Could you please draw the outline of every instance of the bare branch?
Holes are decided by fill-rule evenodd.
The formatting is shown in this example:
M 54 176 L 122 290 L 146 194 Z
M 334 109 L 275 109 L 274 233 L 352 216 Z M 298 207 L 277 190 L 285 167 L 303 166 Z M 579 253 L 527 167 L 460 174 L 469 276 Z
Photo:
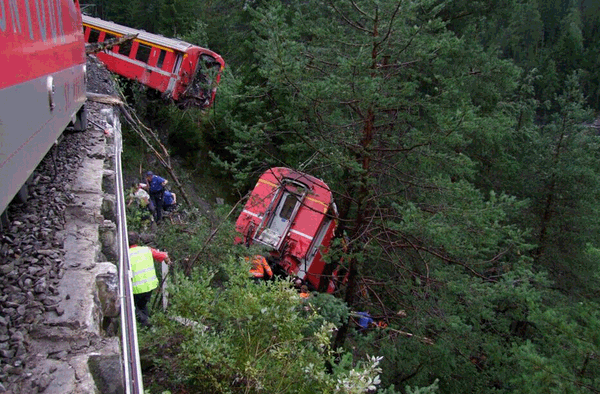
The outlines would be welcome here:
M 383 44 L 390 36 L 392 31 L 392 28 L 395 18 L 399 11 L 401 4 L 399 1 L 390 19 L 389 25 L 386 33 L 384 37 L 380 40 L 379 44 Z
M 330 2 L 330 5 L 340 16 L 348 25 L 356 29 L 372 35 L 372 31 L 370 31 L 350 20 L 332 3 L 334 2 Z
M 123 36 L 119 37 L 116 37 L 103 42 L 91 43 L 86 43 L 85 48 L 87 54 L 93 54 L 97 53 L 101 51 L 106 51 L 113 48 L 115 46 L 121 45 L 124 43 L 129 42 L 137 38 L 138 34 L 132 34 Z

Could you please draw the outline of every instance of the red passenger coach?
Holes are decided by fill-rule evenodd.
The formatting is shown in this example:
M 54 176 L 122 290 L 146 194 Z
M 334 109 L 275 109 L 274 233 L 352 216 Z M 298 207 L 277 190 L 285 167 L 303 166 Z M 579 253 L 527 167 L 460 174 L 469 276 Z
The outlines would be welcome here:
M 110 71 L 130 79 L 136 80 L 145 85 L 161 92 L 182 106 L 194 106 L 202 108 L 209 107 L 214 101 L 217 87 L 225 64 L 221 56 L 210 50 L 177 40 L 120 25 L 89 16 L 83 15 L 83 24 L 85 31 L 85 39 L 87 43 L 105 42 L 111 39 L 128 35 L 137 35 L 136 39 L 114 47 L 104 52 L 100 52 L 96 55 L 107 67 Z
M 325 288 L 333 289 L 329 278 L 322 275 L 325 265 L 323 255 L 327 250 L 337 224 L 337 211 L 330 189 L 323 181 L 312 176 L 286 168 L 270 168 L 260 177 L 236 223 L 236 230 L 242 235 L 235 241 L 249 245 L 256 243 L 272 248 L 271 255 L 278 265 L 289 275 L 299 277 L 311 285 L 314 289 Z
M 2 69 L 0 76 L 0 184 L 2 188 L 0 195 L 0 213 L 2 213 L 17 193 L 27 189 L 22 187 L 46 154 L 71 121 L 79 129 L 85 129 L 83 105 L 85 101 L 85 73 L 86 61 L 80 9 L 78 0 L 0 0 L 0 62 Z

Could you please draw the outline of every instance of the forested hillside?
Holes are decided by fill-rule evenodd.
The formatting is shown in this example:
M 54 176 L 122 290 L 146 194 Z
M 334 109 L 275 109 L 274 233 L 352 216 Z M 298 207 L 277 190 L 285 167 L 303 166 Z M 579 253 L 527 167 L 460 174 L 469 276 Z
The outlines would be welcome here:
M 330 256 L 331 268 L 340 261 L 349 279 L 333 300 L 323 295 L 315 296 L 312 312 L 294 310 L 294 299 L 283 284 L 273 285 L 269 292 L 244 285 L 234 272 L 242 251 L 229 244 L 230 232 L 215 241 L 206 228 L 180 242 L 179 258 L 207 262 L 190 276 L 178 277 L 180 287 L 174 294 L 175 311 L 213 328 L 204 336 L 165 322 L 164 341 L 176 330 L 178 355 L 154 368 L 169 377 L 159 387 L 177 392 L 367 392 L 396 393 L 600 393 L 600 152 L 599 127 L 591 127 L 600 110 L 600 2 L 596 0 L 342 0 L 313 1 L 287 0 L 98 0 L 85 9 L 103 18 L 206 46 L 222 55 L 227 64 L 214 107 L 205 113 L 189 111 L 184 115 L 164 104 L 146 103 L 140 109 L 168 139 L 171 151 L 198 171 L 198 165 L 218 176 L 234 196 L 244 196 L 262 172 L 272 166 L 288 166 L 324 179 L 334 192 L 341 217 Z M 385 329 L 360 332 L 350 323 L 352 311 L 368 311 L 389 324 Z

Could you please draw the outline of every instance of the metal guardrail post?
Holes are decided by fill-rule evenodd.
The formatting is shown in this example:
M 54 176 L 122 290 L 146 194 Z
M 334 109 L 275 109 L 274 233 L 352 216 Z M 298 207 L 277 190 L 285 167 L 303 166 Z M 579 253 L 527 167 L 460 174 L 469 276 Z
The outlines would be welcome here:
M 162 287 L 161 291 L 162 295 L 162 304 L 163 310 L 166 310 L 168 305 L 168 296 L 167 283 L 166 279 L 168 275 L 169 271 L 169 265 L 167 264 L 163 261 L 161 264 L 162 278 Z

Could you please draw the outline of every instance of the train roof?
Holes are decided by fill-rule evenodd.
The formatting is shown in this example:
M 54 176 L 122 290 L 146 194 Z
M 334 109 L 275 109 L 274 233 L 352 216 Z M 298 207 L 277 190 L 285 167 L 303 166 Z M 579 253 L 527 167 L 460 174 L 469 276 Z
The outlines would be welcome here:
M 302 183 L 311 188 L 317 187 L 322 189 L 327 194 L 326 199 L 332 199 L 332 193 L 327 184 L 322 180 L 311 175 L 285 167 L 275 167 L 269 169 L 262 174 L 260 178 L 267 178 L 272 177 L 281 183 L 282 178 Z
M 102 29 L 126 35 L 138 34 L 137 39 L 145 41 L 183 52 L 185 52 L 189 49 L 197 46 L 177 39 L 169 38 L 163 36 L 132 28 L 127 27 L 116 23 L 85 15 L 82 15 L 83 23 Z M 212 53 L 214 52 L 207 50 Z

